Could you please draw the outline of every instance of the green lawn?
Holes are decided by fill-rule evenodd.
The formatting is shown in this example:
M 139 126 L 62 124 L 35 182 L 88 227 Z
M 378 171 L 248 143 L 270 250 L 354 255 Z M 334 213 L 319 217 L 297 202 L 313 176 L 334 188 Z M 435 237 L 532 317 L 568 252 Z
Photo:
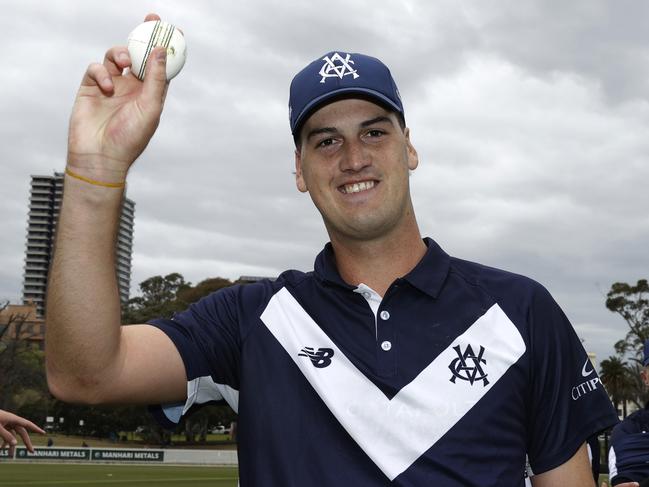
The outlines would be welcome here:
M 1 461 L 0 466 L 0 487 L 37 486 L 67 486 L 102 487 L 117 486 L 124 487 L 132 485 L 139 486 L 202 487 L 200 486 L 233 487 L 237 486 L 238 473 L 236 468 L 226 467 L 179 466 L 119 465 L 80 465 L 58 464 L 43 464 Z
M 103 487 L 152 486 L 159 485 L 173 487 L 236 487 L 238 476 L 236 468 L 222 467 L 142 465 L 91 465 L 45 464 L 1 461 L 0 466 L 0 487 L 41 486 L 64 486 Z M 608 476 L 601 475 L 599 485 L 604 480 L 608 480 Z

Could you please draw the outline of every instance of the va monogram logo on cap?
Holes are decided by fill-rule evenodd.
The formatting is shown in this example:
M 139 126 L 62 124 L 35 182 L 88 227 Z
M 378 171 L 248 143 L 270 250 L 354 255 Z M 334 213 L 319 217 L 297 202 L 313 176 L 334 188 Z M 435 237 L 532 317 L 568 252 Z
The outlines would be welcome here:
M 330 57 L 326 55 L 323 59 L 324 63 L 319 73 L 322 77 L 319 83 L 325 83 L 327 78 L 336 77 L 343 79 L 344 76 L 351 75 L 355 79 L 359 77 L 357 70 L 353 69 L 351 65 L 355 63 L 350 58 L 350 54 L 346 54 L 344 59 L 340 54 L 336 52 Z
M 472 386 L 475 381 L 482 380 L 484 386 L 489 385 L 488 375 L 482 369 L 481 363 L 486 364 L 486 359 L 482 358 L 485 350 L 482 345 L 477 356 L 469 344 L 466 348 L 462 353 L 460 345 L 453 347 L 458 356 L 448 365 L 453 375 L 449 380 L 454 384 L 457 378 L 468 381 Z

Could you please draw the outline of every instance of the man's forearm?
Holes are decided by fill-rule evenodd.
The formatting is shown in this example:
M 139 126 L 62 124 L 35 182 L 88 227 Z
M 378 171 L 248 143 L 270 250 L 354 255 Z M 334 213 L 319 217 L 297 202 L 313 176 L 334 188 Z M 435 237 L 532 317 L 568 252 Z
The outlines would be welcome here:
M 54 255 L 49 278 L 46 317 L 47 371 L 50 388 L 55 395 L 68 401 L 97 402 L 102 386 L 102 372 L 113 366 L 118 357 L 120 329 L 120 306 L 115 267 L 115 243 L 123 195 L 123 189 L 98 186 L 66 175 L 63 201 L 57 229 Z

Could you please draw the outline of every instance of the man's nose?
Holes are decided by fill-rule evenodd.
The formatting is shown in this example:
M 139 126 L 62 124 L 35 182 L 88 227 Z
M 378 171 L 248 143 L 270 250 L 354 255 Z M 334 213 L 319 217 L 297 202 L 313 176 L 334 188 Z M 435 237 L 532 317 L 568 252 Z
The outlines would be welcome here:
M 343 157 L 341 161 L 341 171 L 352 171 L 357 172 L 367 166 L 372 165 L 372 160 L 370 152 L 360 141 L 349 141 L 345 144 Z

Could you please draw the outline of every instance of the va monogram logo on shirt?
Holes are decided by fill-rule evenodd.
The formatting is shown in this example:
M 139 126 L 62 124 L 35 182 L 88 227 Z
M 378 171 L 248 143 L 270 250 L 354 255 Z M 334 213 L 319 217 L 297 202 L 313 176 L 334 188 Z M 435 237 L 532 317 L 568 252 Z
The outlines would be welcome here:
M 458 356 L 449 364 L 449 368 L 454 375 L 449 379 L 454 384 L 457 378 L 468 381 L 472 386 L 476 380 L 483 380 L 483 386 L 487 386 L 489 382 L 487 375 L 483 370 L 481 364 L 486 364 L 486 359 L 482 358 L 485 350 L 481 345 L 478 355 L 475 354 L 471 345 L 467 345 L 463 353 L 461 350 L 461 345 L 453 347 Z
M 333 357 L 334 353 L 333 349 L 329 348 L 320 348 L 316 351 L 311 347 L 304 347 L 298 355 L 301 356 L 308 357 L 311 361 L 314 367 L 319 368 L 323 368 L 329 366 L 331 363 L 331 357 Z
M 325 61 L 319 73 L 322 77 L 319 83 L 325 83 L 326 78 L 335 77 L 342 79 L 347 75 L 352 75 L 353 79 L 358 78 L 357 70 L 353 69 L 351 65 L 355 63 L 350 58 L 350 54 L 346 54 L 344 59 L 340 54 L 336 53 L 330 58 L 326 56 L 322 59 Z

